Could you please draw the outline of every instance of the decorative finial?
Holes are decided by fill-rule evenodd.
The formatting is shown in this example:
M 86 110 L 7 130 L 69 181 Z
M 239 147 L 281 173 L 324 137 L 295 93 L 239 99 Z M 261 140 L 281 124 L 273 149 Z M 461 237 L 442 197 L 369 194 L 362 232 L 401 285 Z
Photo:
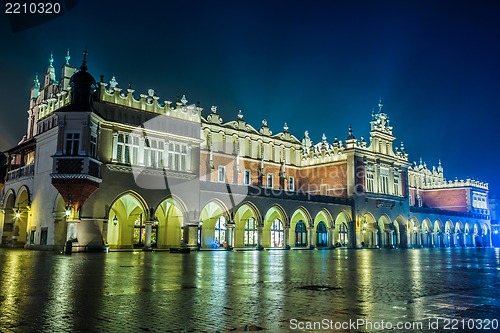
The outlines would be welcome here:
M 217 106 L 212 106 L 211 108 L 211 112 L 214 114 L 216 114 L 217 110 Z
M 441 167 L 442 166 L 441 163 L 441 159 L 439 159 L 438 162 L 438 166 Z
M 237 116 L 239 120 L 243 120 L 243 115 L 241 109 L 240 111 L 239 109 L 238 114 Z
M 38 77 L 38 73 L 35 74 L 34 87 L 35 87 L 39 88 L 40 86 L 39 80 Z
M 84 50 L 83 55 L 84 56 L 83 59 L 81 67 L 80 65 L 80 70 L 85 71 L 89 68 L 87 66 L 87 62 L 86 58 L 88 53 L 86 50 Z
M 133 83 L 129 82 L 128 89 L 132 90 L 132 84 Z
M 262 127 L 267 127 L 267 121 L 268 120 L 264 119 L 262 121 Z
M 349 131 L 348 129 L 349 135 L 350 136 L 354 135 L 353 134 L 352 125 L 349 125 Z
M 67 53 L 65 57 L 66 63 L 66 65 L 69 65 L 69 61 L 71 57 L 70 58 L 69 47 L 67 50 Z
M 309 134 L 307 130 L 304 132 L 304 137 L 307 138 L 309 138 Z
M 148 96 L 150 97 L 154 97 L 156 95 L 156 91 L 153 89 L 148 89 Z
M 49 66 L 52 67 L 53 67 L 53 61 L 54 61 L 53 57 L 53 53 L 51 50 L 49 61 Z
M 402 140 L 400 144 L 401 148 L 401 151 L 404 151 L 404 144 Z
M 188 100 L 187 100 L 185 95 L 183 95 L 181 99 L 182 104 L 185 105 L 187 104 Z
M 334 138 L 334 143 L 338 143 L 338 138 L 336 135 Z
M 110 87 L 111 88 L 113 89 L 118 86 L 118 82 L 116 81 L 115 76 L 113 76 L 109 83 Z
M 379 105 L 378 103 L 379 108 L 379 112 L 382 112 L 383 105 L 381 97 L 379 99 Z
M 422 157 L 420 157 L 420 163 L 418 164 L 422 165 L 423 164 Z
M 373 108 L 372 110 L 372 114 L 371 112 L 372 120 L 375 120 L 375 112 Z
M 324 132 L 322 135 L 322 141 L 325 142 L 327 141 L 327 138 Z
M 289 127 L 288 127 L 287 123 L 284 123 L 284 128 L 283 126 L 284 132 L 288 132 Z

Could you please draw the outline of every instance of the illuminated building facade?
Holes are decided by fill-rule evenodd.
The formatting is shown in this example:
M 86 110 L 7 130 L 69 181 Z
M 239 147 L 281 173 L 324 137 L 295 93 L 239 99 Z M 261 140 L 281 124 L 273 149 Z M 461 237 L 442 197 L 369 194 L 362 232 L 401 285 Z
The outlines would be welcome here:
M 402 247 L 491 246 L 491 227 L 488 206 L 488 184 L 476 181 L 446 181 L 441 163 L 429 170 L 424 162 L 411 164 L 402 143 L 396 148 L 389 118 L 380 101 L 378 110 L 371 115 L 369 140 L 357 139 L 350 127 L 346 139 L 329 142 L 324 134 L 321 142 L 314 143 L 306 131 L 302 140 L 291 134 L 286 124 L 280 133 L 274 135 L 264 119 L 258 129 L 245 122 L 241 111 L 235 121 L 223 122 L 214 105 L 205 118 L 199 105 L 190 105 L 184 96 L 175 102 L 161 101 L 153 89 L 135 98 L 133 87 L 121 88 L 114 77 L 108 83 L 95 81 L 88 71 L 85 57 L 79 70 L 70 65 L 68 53 L 59 82 L 56 78 L 52 55 L 42 83 L 36 78 L 31 93 L 27 132 L 19 144 L 8 151 L 8 168 L 1 194 L 0 233 L 3 245 L 61 249 L 68 239 L 73 241 L 74 250 L 152 248 L 164 249 L 229 248 L 329 248 L 343 246 L 353 248 Z

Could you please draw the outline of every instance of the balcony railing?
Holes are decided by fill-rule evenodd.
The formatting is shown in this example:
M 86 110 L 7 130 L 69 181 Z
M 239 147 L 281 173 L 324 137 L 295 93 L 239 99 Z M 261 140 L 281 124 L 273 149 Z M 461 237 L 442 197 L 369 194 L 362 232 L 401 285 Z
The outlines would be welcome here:
M 30 176 L 34 175 L 34 163 L 32 163 L 27 165 L 8 172 L 7 174 L 6 181 L 8 181 L 21 178 Z
M 88 175 L 93 177 L 100 178 L 100 167 L 101 163 L 93 158 L 86 156 L 54 156 L 55 165 L 54 169 L 54 174 L 63 175 Z

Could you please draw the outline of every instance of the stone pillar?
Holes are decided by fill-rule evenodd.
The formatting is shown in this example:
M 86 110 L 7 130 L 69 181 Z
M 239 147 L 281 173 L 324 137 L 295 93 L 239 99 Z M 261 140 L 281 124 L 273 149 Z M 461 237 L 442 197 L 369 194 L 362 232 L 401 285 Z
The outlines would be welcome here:
M 379 238 L 379 231 L 380 230 L 376 229 L 373 231 L 374 241 L 374 245 L 377 249 L 378 248 L 380 247 Z
M 308 244 L 310 249 L 314 249 L 315 248 L 315 244 L 313 234 L 314 229 L 313 227 L 309 227 L 308 230 Z
M 144 251 L 152 251 L 151 241 L 152 235 L 152 221 L 147 221 L 145 224 L 145 229 L 146 233 L 145 240 L 145 244 L 143 250 Z
M 330 227 L 328 230 L 328 246 L 329 248 L 333 248 L 334 246 L 334 227 Z
M 263 227 L 260 225 L 258 225 L 257 228 L 257 248 L 258 250 L 262 250 L 264 249 L 262 245 L 263 241 Z
M 290 228 L 289 226 L 285 226 L 284 231 L 284 248 L 288 250 L 289 248 L 290 250 L 289 239 Z
M 233 224 L 227 224 L 227 244 L 226 249 L 229 250 L 233 249 L 234 245 L 234 229 L 235 225 Z
M 391 248 L 395 247 L 396 244 L 394 244 L 394 230 L 390 230 L 388 233 L 389 241 L 389 248 Z
M 118 134 L 117 132 L 113 132 L 113 139 L 112 146 L 113 144 L 112 151 L 112 161 L 113 163 L 117 162 L 117 154 L 118 138 Z
M 186 149 L 186 172 L 191 172 L 192 169 L 191 164 L 191 156 L 192 148 L 189 144 Z

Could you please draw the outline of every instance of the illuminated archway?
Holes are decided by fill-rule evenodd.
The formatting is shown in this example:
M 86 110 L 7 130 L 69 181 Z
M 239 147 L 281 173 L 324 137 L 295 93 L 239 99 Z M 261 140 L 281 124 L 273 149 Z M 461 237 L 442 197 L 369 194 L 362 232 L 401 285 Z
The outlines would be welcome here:
M 432 247 L 433 245 L 433 241 L 432 234 L 433 230 L 432 228 L 432 224 L 429 218 L 425 218 L 422 222 L 421 237 L 422 235 L 422 246 L 427 247 Z
M 347 247 L 349 244 L 349 238 L 351 237 L 349 227 L 351 220 L 346 212 L 342 211 L 337 216 L 335 220 L 334 235 L 334 239 L 333 241 L 336 247 L 337 246 Z
M 384 214 L 379 218 L 378 222 L 380 245 L 380 247 L 385 248 L 391 248 L 393 247 L 394 239 L 394 226 L 391 222 L 390 217 Z
M 228 242 L 228 231 L 229 213 L 227 208 L 221 201 L 213 199 L 206 204 L 201 211 L 201 221 L 203 222 L 201 236 L 201 247 L 207 247 L 218 248 L 227 246 Z
M 464 245 L 467 247 L 472 247 L 474 246 L 473 241 L 473 234 L 474 230 L 470 222 L 466 222 L 464 228 Z
M 443 224 L 440 219 L 436 219 L 434 223 L 433 232 L 433 243 L 435 247 L 444 247 L 444 228 Z
M 409 238 L 409 242 L 411 247 L 419 247 L 422 245 L 421 240 L 422 242 L 421 235 L 421 228 L 420 223 L 416 217 L 411 217 L 408 226 L 408 231 L 410 235 Z
M 155 211 L 155 221 L 158 225 L 156 231 L 154 228 L 152 234 L 157 236 L 157 246 L 160 248 L 177 248 L 182 245 L 182 229 L 187 210 L 185 204 L 177 196 L 172 196 L 166 198 L 160 202 Z
M 140 195 L 131 191 L 120 195 L 112 202 L 108 216 L 107 241 L 108 245 L 111 249 L 118 248 L 127 248 L 140 247 L 144 246 L 145 238 L 145 222 L 148 218 L 147 213 L 147 205 Z M 68 225 L 68 233 L 77 233 L 70 230 L 71 225 Z
M 30 211 L 31 207 L 30 194 L 29 190 L 26 186 L 22 186 L 18 191 L 14 208 L 14 215 L 12 235 L 12 245 L 16 247 L 21 247 L 25 246 L 28 242 L 28 231 Z M 48 244 L 48 228 L 43 228 L 41 231 L 40 245 L 44 246 Z
M 330 247 L 334 244 L 332 242 L 334 226 L 332 217 L 330 213 L 325 209 L 323 209 L 317 213 L 314 219 L 314 232 L 316 239 L 316 246 L 321 248 L 322 247 Z M 320 230 L 320 223 L 323 223 L 326 231 L 322 228 L 322 226 Z
M 445 224 L 444 247 L 453 247 L 455 243 L 455 239 L 454 234 L 455 233 L 453 223 L 451 220 L 447 220 Z
M 286 214 L 282 207 L 276 204 L 271 207 L 267 212 L 264 219 L 263 238 L 263 247 L 284 247 L 289 244 L 285 244 L 285 230 L 287 218 Z M 283 239 L 279 240 L 282 235 Z
M 312 222 L 312 219 L 308 211 L 303 207 L 298 207 L 294 212 L 290 220 L 290 227 L 289 238 L 290 236 L 289 244 L 292 244 L 292 246 L 300 247 L 304 247 L 309 246 L 313 244 L 313 240 L 311 239 L 309 234 L 310 222 Z
M 1 244 L 12 244 L 12 232 L 14 228 L 15 219 L 15 208 L 16 196 L 14 191 L 11 189 L 6 192 L 4 199 L 3 206 L 4 211 L 3 216 L 3 223 L 1 226 L 2 233 L 0 234 L 1 238 Z
M 253 248 L 258 246 L 259 238 L 258 234 L 259 224 L 261 220 L 260 213 L 256 206 L 250 202 L 245 202 L 239 206 L 234 215 L 235 228 L 234 235 L 234 247 L 248 247 Z
M 463 247 L 465 246 L 464 238 L 465 228 L 462 222 L 460 221 L 458 221 L 455 225 L 455 235 L 456 246 Z

